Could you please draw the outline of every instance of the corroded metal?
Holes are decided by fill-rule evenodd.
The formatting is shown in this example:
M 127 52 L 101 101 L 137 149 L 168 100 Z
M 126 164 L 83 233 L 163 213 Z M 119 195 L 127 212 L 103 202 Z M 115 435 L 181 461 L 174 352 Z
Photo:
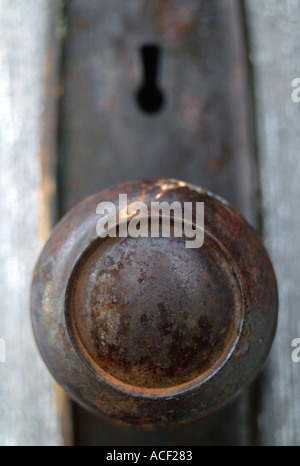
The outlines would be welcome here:
M 84 406 L 103 416 L 116 420 L 149 428 L 184 424 L 204 417 L 218 410 L 236 396 L 258 373 L 268 353 L 275 333 L 277 318 L 277 286 L 272 266 L 260 239 L 237 211 L 220 198 L 195 186 L 174 180 L 153 180 L 123 183 L 89 197 L 70 211 L 57 226 L 44 249 L 35 270 L 32 289 L 32 318 L 34 331 L 40 351 L 51 373 L 72 397 Z M 127 193 L 129 203 L 142 200 L 150 210 L 151 202 L 157 200 L 171 202 L 205 202 L 205 237 L 203 247 L 196 249 L 186 249 L 184 237 L 132 238 L 98 238 L 96 230 L 97 220 L 96 207 L 102 201 L 111 201 L 117 206 L 119 193 Z M 123 221 L 122 212 L 118 211 L 117 222 Z

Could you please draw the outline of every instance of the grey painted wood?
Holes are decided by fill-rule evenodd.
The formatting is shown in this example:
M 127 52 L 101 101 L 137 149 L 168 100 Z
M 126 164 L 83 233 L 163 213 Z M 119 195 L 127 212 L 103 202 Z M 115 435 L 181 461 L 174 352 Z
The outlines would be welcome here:
M 257 117 L 259 160 L 262 186 L 264 230 L 265 242 L 273 261 L 277 276 L 279 288 L 280 310 L 277 336 L 271 354 L 270 360 L 265 370 L 265 377 L 259 422 L 263 445 L 300 445 L 300 364 L 293 363 L 291 357 L 293 338 L 300 338 L 300 317 L 299 313 L 300 293 L 299 281 L 300 271 L 300 243 L 299 239 L 300 221 L 300 153 L 300 105 L 293 102 L 291 98 L 292 90 L 291 84 L 294 78 L 300 77 L 300 0 L 246 0 L 251 40 L 251 58 L 254 67 Z
M 0 362 L 0 446 L 41 445 L 62 445 L 61 424 L 55 389 L 51 378 L 39 356 L 32 335 L 29 312 L 29 300 L 31 276 L 38 253 L 44 241 L 47 228 L 47 220 L 42 206 L 46 203 L 41 162 L 41 137 L 45 115 L 45 76 L 48 43 L 53 24 L 55 3 L 51 0 L 0 0 L 0 174 L 0 294 L 1 298 L 0 315 L 0 338 L 5 341 L 6 351 L 6 363 Z
M 1 348 L 6 343 L 6 363 L 0 362 L 0 445 L 62 445 L 61 422 L 53 382 L 39 356 L 32 338 L 28 309 L 30 280 L 34 264 L 48 229 L 43 208 L 45 193 L 40 155 L 45 101 L 44 70 L 48 37 L 50 33 L 54 2 L 50 0 L 0 0 L 0 215 L 1 219 L 0 238 L 0 330 Z M 299 186 L 300 160 L 298 148 L 300 144 L 300 104 L 291 102 L 292 80 L 300 75 L 300 0 L 245 0 L 250 28 L 251 57 L 254 68 L 260 169 L 262 185 L 265 242 L 273 260 L 279 284 L 280 310 L 278 332 L 269 361 L 265 368 L 259 423 L 262 444 L 287 445 L 300 444 L 300 364 L 291 362 L 292 340 L 300 337 L 299 301 L 300 295 L 298 280 L 300 273 L 299 259 L 300 255 L 299 226 L 300 190 Z

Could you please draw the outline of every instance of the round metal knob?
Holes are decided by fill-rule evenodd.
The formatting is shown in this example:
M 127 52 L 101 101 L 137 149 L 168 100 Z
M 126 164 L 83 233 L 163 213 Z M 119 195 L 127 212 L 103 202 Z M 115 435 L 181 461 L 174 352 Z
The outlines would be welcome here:
M 31 304 L 33 328 L 39 349 L 50 371 L 72 398 L 100 415 L 116 420 L 149 428 L 184 424 L 211 414 L 234 398 L 258 373 L 270 349 L 276 328 L 278 303 L 276 281 L 270 260 L 259 238 L 238 212 L 220 198 L 197 187 L 174 180 L 151 180 L 153 181 L 124 183 L 91 196 L 72 209 L 56 227 L 42 252 L 34 273 Z M 172 218 L 169 238 L 162 235 L 133 237 L 120 234 L 122 222 L 128 224 L 135 216 L 125 215 L 119 207 L 119 194 L 127 194 L 128 204 L 141 201 L 146 204 L 150 220 L 151 202 L 179 202 L 183 208 L 188 201 L 193 206 L 204 202 L 204 226 L 198 225 L 194 206 L 192 220 L 193 228 L 204 228 L 204 241 L 201 247 L 187 248 L 183 222 Z M 102 202 L 110 202 L 117 207 L 114 234 L 99 238 L 97 206 Z M 160 215 L 157 223 L 163 223 Z

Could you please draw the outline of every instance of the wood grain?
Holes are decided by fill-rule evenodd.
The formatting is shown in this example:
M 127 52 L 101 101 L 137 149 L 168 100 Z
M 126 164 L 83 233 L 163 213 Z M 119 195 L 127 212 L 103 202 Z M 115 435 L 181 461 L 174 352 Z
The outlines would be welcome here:
M 293 102 L 291 96 L 293 89 L 291 85 L 294 78 L 300 77 L 300 30 L 299 26 L 300 12 L 300 0 L 246 0 L 247 15 L 250 28 L 251 57 L 254 73 L 254 77 L 259 159 L 263 204 L 264 238 L 276 271 L 279 288 L 280 309 L 277 336 L 272 349 L 270 360 L 264 371 L 264 382 L 259 420 L 262 445 L 300 445 L 300 364 L 293 363 L 291 357 L 292 349 L 291 344 L 293 339 L 300 337 L 300 322 L 299 313 L 300 291 L 299 283 L 300 269 L 300 243 L 299 239 L 300 221 L 300 186 L 299 182 L 300 170 L 299 148 L 300 144 L 300 105 Z
M 59 445 L 63 443 L 61 422 L 54 384 L 38 353 L 32 334 L 29 310 L 30 285 L 33 268 L 39 252 L 49 232 L 50 222 L 49 205 L 51 178 L 50 174 L 45 188 L 43 173 L 45 167 L 41 161 L 42 137 L 45 121 L 50 116 L 45 84 L 52 75 L 51 68 L 54 62 L 49 51 L 54 44 L 53 39 L 57 2 L 46 0 L 30 0 L 23 2 L 16 0 L 0 0 L 0 28 L 1 32 L 0 51 L 0 214 L 1 221 L 0 236 L 0 337 L 4 339 L 6 344 L 6 363 L 0 363 L 0 446 L 38 446 Z

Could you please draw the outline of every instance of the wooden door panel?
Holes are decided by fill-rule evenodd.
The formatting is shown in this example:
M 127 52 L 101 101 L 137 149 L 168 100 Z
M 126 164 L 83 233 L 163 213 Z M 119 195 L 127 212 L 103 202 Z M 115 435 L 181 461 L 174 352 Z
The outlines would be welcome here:
M 6 344 L 6 363 L 0 358 L 0 445 L 174 445 L 298 445 L 300 428 L 299 365 L 291 360 L 292 340 L 300 337 L 298 313 L 299 239 L 299 105 L 292 100 L 292 81 L 300 76 L 299 43 L 300 2 L 288 0 L 226 0 L 122 1 L 28 0 L 25 4 L 9 2 L 0 4 L 0 28 L 2 36 L 0 48 L 0 150 L 1 280 L 0 339 Z M 55 385 L 38 355 L 30 328 L 29 309 L 30 280 L 35 260 L 53 225 L 75 203 L 91 193 L 123 180 L 157 176 L 174 177 L 202 185 L 228 199 L 261 232 L 274 264 L 279 286 L 280 309 L 278 330 L 271 354 L 259 379 L 231 405 L 200 423 L 169 431 L 146 432 L 119 426 L 96 418 L 69 401 Z M 160 51 L 159 82 L 165 98 L 165 105 L 159 114 L 149 116 L 137 105 L 136 95 L 142 80 L 141 46 L 154 44 Z

